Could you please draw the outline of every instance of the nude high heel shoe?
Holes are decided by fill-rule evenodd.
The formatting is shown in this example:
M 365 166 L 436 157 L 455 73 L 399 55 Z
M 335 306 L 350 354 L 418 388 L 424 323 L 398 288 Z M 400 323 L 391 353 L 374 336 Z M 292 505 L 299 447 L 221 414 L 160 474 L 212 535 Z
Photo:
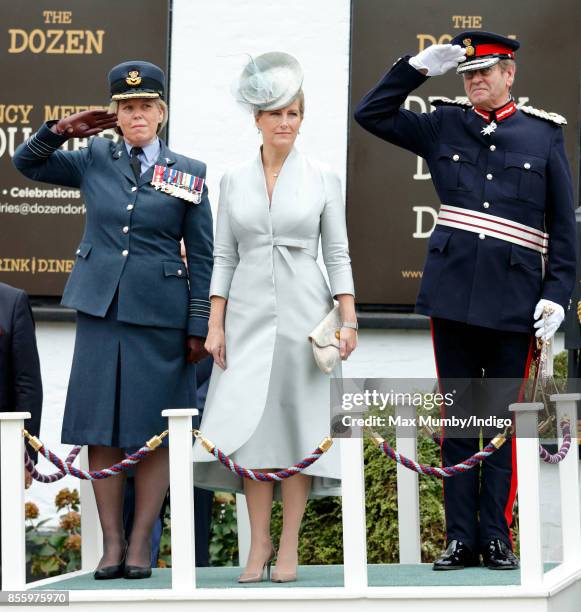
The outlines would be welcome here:
M 272 575 L 271 582 L 276 583 L 282 583 L 293 582 L 297 580 L 297 572 L 291 573 L 278 573 L 275 571 Z
M 280 572 L 275 569 L 272 574 L 271 582 L 276 583 L 282 583 L 293 582 L 297 580 L 297 570 L 295 565 L 295 572 Z
M 238 579 L 238 583 L 245 583 L 243 584 L 262 582 L 264 578 L 264 570 L 266 567 L 267 575 L 267 580 L 270 580 L 271 576 L 271 567 L 272 563 L 275 558 L 276 554 L 274 547 L 272 547 L 269 557 L 265 562 L 260 572 L 256 573 L 243 573 Z

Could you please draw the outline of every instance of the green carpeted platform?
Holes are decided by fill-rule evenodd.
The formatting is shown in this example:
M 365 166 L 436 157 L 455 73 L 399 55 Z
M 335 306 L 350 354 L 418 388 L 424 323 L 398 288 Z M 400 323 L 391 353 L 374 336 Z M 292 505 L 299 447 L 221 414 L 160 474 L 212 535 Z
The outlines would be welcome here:
M 431 564 L 411 565 L 368 565 L 369 586 L 375 587 L 444 586 L 499 586 L 520 584 L 520 571 L 492 571 L 485 568 L 470 568 L 460 571 L 436 572 L 431 569 Z M 343 587 L 343 566 L 331 565 L 329 566 L 303 566 L 299 568 L 299 580 L 293 583 L 277 584 L 266 582 L 244 585 L 238 584 L 236 580 L 241 570 L 237 567 L 215 568 L 198 568 L 197 573 L 197 587 L 202 588 L 262 588 L 283 587 L 288 588 L 311 587 Z M 171 589 L 171 569 L 156 569 L 149 580 L 129 580 L 121 579 L 105 581 L 95 581 L 90 573 L 85 575 L 59 581 L 45 587 L 35 587 L 41 590 L 60 590 Z M 554 564 L 545 564 L 545 572 L 558 565 Z

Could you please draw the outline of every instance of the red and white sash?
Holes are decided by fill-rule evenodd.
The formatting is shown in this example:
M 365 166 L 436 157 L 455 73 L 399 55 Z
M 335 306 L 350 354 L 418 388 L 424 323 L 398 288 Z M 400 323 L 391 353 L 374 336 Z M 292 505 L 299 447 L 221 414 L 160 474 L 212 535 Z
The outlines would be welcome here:
M 544 255 L 548 253 L 549 234 L 523 224 L 500 217 L 477 211 L 473 211 L 458 207 L 447 205 L 442 205 L 438 216 L 437 225 L 451 227 L 499 239 L 532 249 Z

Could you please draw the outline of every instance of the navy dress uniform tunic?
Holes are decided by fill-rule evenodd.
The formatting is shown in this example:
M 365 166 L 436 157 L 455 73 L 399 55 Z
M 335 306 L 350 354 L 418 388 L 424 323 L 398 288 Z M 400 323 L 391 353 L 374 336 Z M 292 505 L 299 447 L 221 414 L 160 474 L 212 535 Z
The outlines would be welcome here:
M 470 211 L 487 213 L 546 232 L 550 235 L 548 259 L 545 267 L 539 253 L 525 247 L 490 237 L 437 225 L 429 240 L 427 257 L 416 307 L 418 313 L 506 331 L 532 332 L 534 306 L 542 298 L 561 304 L 566 310 L 575 278 L 575 225 L 571 176 L 563 144 L 563 134 L 560 125 L 526 113 L 520 110 L 498 122 L 498 128 L 488 136 L 482 133 L 488 122 L 471 108 L 449 101 L 431 102 L 437 106 L 435 112 L 418 114 L 400 108 L 408 94 L 428 79 L 402 58 L 362 100 L 355 111 L 355 118 L 367 131 L 426 159 L 440 202 Z
M 200 204 L 195 204 L 155 189 L 151 184 L 154 168 L 150 168 L 136 180 L 124 142 L 115 143 L 103 137 L 91 138 L 86 148 L 73 152 L 58 150 L 66 138 L 53 133 L 48 123 L 16 150 L 13 164 L 30 179 L 82 189 L 87 212 L 84 234 L 76 252 L 76 262 L 65 288 L 61 304 L 78 310 L 77 333 L 62 434 L 63 443 L 102 445 L 129 448 L 140 446 L 151 436 L 164 430 L 167 425 L 160 412 L 167 408 L 195 406 L 195 368 L 186 362 L 186 335 L 206 336 L 209 311 L 209 288 L 213 258 L 212 216 L 205 183 Z M 160 155 L 156 163 L 204 179 L 206 170 L 202 162 L 176 154 L 161 141 Z M 188 268 L 180 259 L 180 241 L 183 237 L 186 247 Z
M 400 108 L 408 94 L 429 78 L 410 65 L 407 57 L 400 59 L 359 104 L 355 112 L 355 120 L 370 133 L 426 159 L 440 202 L 470 221 L 465 230 L 438 223 L 429 240 L 421 286 L 416 304 L 416 312 L 430 316 L 439 381 L 451 380 L 510 379 L 503 385 L 466 385 L 455 401 L 457 411 L 471 412 L 476 387 L 485 393 L 484 404 L 495 416 L 508 416 L 507 405 L 519 398 L 522 377 L 527 375 L 532 351 L 533 315 L 536 303 L 543 297 L 567 308 L 575 277 L 576 254 L 572 183 L 563 143 L 562 118 L 530 108 L 517 109 L 513 101 L 494 113 L 480 112 L 469 104 L 445 99 L 431 102 L 437 108 L 431 113 L 417 114 Z M 510 526 L 516 489 L 514 438 L 483 463 L 482 467 L 444 481 L 447 539 L 463 541 L 475 554 L 495 537 L 511 544 Z M 493 236 L 486 230 L 485 215 L 493 215 L 508 226 L 527 227 L 525 235 L 549 233 L 546 258 L 537 250 Z M 442 440 L 442 460 L 444 465 L 458 464 L 480 448 L 478 436 L 462 439 L 457 433 Z

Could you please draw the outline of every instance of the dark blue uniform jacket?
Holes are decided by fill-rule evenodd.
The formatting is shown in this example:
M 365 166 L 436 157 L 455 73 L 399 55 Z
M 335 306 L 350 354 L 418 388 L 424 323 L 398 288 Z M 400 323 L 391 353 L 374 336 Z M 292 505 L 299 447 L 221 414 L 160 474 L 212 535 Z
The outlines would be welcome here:
M 0 412 L 30 412 L 31 418 L 25 422 L 25 427 L 32 435 L 39 436 L 40 432 L 43 393 L 39 357 L 37 347 L 34 322 L 30 305 L 26 293 L 19 289 L 0 283 Z M 37 454 L 28 444 L 27 449 L 35 462 Z
M 564 148 L 562 127 L 553 122 L 518 111 L 502 121 L 490 136 L 480 132 L 488 123 L 471 108 L 452 104 L 439 106 L 431 113 L 414 113 L 400 108 L 408 94 L 428 79 L 402 58 L 361 101 L 355 112 L 356 121 L 368 131 L 425 159 L 441 203 L 502 217 L 546 232 L 550 235 L 546 269 L 543 277 L 542 257 L 539 252 L 495 238 L 448 227 L 437 226 L 430 237 L 421 286 L 416 305 L 418 313 L 501 330 L 532 332 L 534 307 L 539 299 L 544 298 L 561 304 L 566 310 L 575 279 L 576 245 L 572 182 Z
M 24 175 L 33 180 L 80 188 L 85 200 L 87 215 L 84 234 L 76 252 L 77 259 L 64 291 L 62 304 L 94 316 L 104 317 L 118 288 L 118 320 L 140 325 L 186 329 L 189 335 L 206 336 L 209 310 L 209 287 L 213 263 L 213 231 L 211 210 L 205 185 L 201 204 L 195 204 L 156 190 L 151 184 L 154 167 L 145 172 L 136 183 L 125 145 L 100 137 L 91 138 L 87 147 L 73 152 L 58 150 L 65 140 L 44 126 L 16 150 L 13 162 Z M 205 179 L 206 167 L 202 162 L 174 153 L 162 142 L 158 164 L 180 170 Z M 186 247 L 189 275 L 180 257 L 180 241 L 183 237 Z

